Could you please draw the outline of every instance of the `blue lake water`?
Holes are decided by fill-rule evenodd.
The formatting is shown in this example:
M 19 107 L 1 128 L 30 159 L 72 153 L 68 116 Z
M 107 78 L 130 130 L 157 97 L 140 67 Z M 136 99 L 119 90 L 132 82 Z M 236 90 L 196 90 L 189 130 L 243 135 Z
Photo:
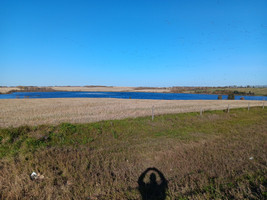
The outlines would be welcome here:
M 132 99 L 145 99 L 166 100 L 217 100 L 218 96 L 219 95 L 197 94 L 172 93 L 159 93 L 137 92 L 84 92 L 73 92 L 61 91 L 63 92 L 57 91 L 59 92 L 15 92 L 11 94 L 0 94 L 0 99 L 13 99 L 20 98 L 18 99 L 29 98 L 109 98 Z M 235 99 L 238 100 L 243 97 L 247 100 L 264 100 L 267 98 L 263 96 L 235 96 Z M 222 95 L 222 99 L 227 99 L 227 95 Z

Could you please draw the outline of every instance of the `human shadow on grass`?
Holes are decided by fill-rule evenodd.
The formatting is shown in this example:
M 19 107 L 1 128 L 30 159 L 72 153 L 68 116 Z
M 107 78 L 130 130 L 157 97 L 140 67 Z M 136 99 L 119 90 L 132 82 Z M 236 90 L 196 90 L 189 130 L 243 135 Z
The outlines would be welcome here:
M 164 176 L 158 169 L 154 168 L 147 168 L 140 176 L 138 180 L 139 190 L 140 193 L 142 197 L 142 200 L 165 200 L 166 198 L 166 191 L 168 187 L 168 185 L 167 181 Z M 149 177 L 150 181 L 146 183 L 144 180 L 146 176 L 151 170 L 152 172 Z M 160 179 L 160 181 L 157 181 L 157 178 L 155 173 L 157 173 Z

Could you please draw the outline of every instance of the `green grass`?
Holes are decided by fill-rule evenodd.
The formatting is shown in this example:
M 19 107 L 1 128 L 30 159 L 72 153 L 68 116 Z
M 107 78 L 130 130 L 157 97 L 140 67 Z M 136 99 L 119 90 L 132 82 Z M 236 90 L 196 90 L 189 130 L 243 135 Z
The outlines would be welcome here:
M 0 158 L 7 156 L 13 156 L 19 153 L 33 152 L 40 148 L 63 146 L 91 145 L 91 147 L 98 148 L 100 144 L 104 143 L 109 144 L 119 143 L 128 140 L 132 142 L 136 137 L 146 139 L 161 138 L 173 138 L 185 141 L 194 141 L 202 139 L 210 135 L 225 135 L 237 132 L 241 125 L 242 129 L 255 123 L 260 120 L 266 111 L 259 108 L 251 109 L 249 112 L 245 109 L 233 109 L 229 114 L 224 111 L 206 111 L 203 116 L 199 116 L 199 113 L 188 113 L 172 114 L 156 116 L 153 122 L 150 117 L 143 117 L 132 119 L 116 120 L 85 124 L 77 124 L 63 123 L 57 126 L 44 125 L 32 127 L 26 126 L 15 128 L 4 128 L 0 129 Z M 198 137 L 194 137 L 197 133 Z
M 136 183 L 138 177 L 147 167 L 154 166 L 162 170 L 169 182 L 168 199 L 262 199 L 266 198 L 267 181 L 266 176 L 266 158 L 267 110 L 257 107 L 249 109 L 233 109 L 228 113 L 224 111 L 207 111 L 201 116 L 197 113 L 190 113 L 172 114 L 155 116 L 154 122 L 150 117 L 141 117 L 133 119 L 115 120 L 84 124 L 75 124 L 65 123 L 55 126 L 48 125 L 34 126 L 24 126 L 16 128 L 0 128 L 0 180 L 3 184 L 0 188 L 0 199 L 24 198 L 41 199 L 53 198 L 74 199 L 94 198 L 101 199 L 140 199 Z M 33 170 L 45 174 L 46 180 L 37 184 L 27 178 Z M 15 179 L 18 184 L 11 189 L 12 183 Z M 13 176 L 8 175 L 12 169 Z M 250 156 L 255 158 L 249 161 Z

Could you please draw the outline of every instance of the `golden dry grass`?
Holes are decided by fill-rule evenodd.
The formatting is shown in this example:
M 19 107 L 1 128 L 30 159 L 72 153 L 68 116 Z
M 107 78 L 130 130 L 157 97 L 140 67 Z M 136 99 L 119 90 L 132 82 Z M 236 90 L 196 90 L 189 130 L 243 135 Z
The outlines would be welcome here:
M 51 87 L 52 89 L 60 91 L 88 91 L 105 92 L 156 92 L 163 93 L 170 92 L 170 88 L 144 88 L 126 87 L 107 87 L 101 86 L 83 87 L 78 87 L 73 86 L 69 87 Z
M 4 94 L 9 92 L 13 90 L 20 90 L 20 88 L 16 87 L 0 87 L 0 93 Z
M 166 93 L 176 92 L 181 93 L 196 93 L 196 90 L 202 90 L 201 94 L 202 92 L 203 94 L 207 93 L 211 93 L 217 90 L 221 90 L 223 95 L 225 90 L 234 92 L 234 91 L 250 93 L 251 92 L 258 96 L 267 95 L 267 89 L 266 87 L 260 88 L 232 88 L 212 87 L 203 87 L 205 88 L 197 87 L 178 87 L 178 90 L 174 88 L 170 87 L 163 88 L 161 87 L 117 87 L 109 86 L 111 87 L 100 86 L 80 87 L 71 86 L 69 87 L 62 87 L 56 86 L 58 87 L 50 87 L 54 90 L 61 91 L 88 91 L 109 92 L 145 92 Z
M 155 115 L 171 113 L 198 112 L 202 109 L 207 110 L 219 110 L 226 109 L 229 103 L 231 109 L 232 108 L 247 107 L 249 102 L 251 107 L 254 106 L 262 106 L 262 101 L 241 101 L 237 100 L 233 101 L 229 100 L 144 100 L 101 98 L 60 98 L 56 99 L 0 99 L 0 127 L 18 126 L 25 125 L 58 124 L 63 122 L 78 123 L 83 123 L 94 122 L 104 120 L 120 119 L 151 115 L 153 105 L 155 107 L 154 111 Z

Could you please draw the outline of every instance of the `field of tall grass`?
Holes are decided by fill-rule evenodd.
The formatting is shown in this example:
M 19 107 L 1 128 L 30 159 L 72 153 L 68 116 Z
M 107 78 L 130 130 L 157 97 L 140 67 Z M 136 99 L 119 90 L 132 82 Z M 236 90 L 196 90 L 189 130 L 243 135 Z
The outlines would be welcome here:
M 23 125 L 31 125 L 52 124 L 54 125 L 65 122 L 74 123 L 82 123 L 95 122 L 103 120 L 123 119 L 126 118 L 145 116 L 151 116 L 153 105 L 155 115 L 173 113 L 195 112 L 199 112 L 202 110 L 221 110 L 226 109 L 229 104 L 230 108 L 248 107 L 249 102 L 250 107 L 257 106 L 262 106 L 263 102 L 261 101 L 247 101 L 235 100 L 236 101 L 227 100 L 151 100 L 124 99 L 80 98 L 60 98 L 58 99 L 0 99 L 0 127 L 7 127 L 11 126 L 15 127 Z
M 155 168 L 159 170 L 166 179 L 166 199 L 267 199 L 267 110 L 260 107 L 255 107 L 248 110 L 244 108 L 232 109 L 230 113 L 223 111 L 207 111 L 201 116 L 197 113 L 186 113 L 157 115 L 153 121 L 148 117 L 141 117 L 81 124 L 63 123 L 56 125 L 24 126 L 4 128 L 0 128 L 0 199 L 123 199 L 141 199 L 139 179 L 146 169 Z M 35 180 L 31 180 L 30 176 L 33 171 L 40 174 L 42 178 Z M 161 178 L 156 173 L 156 182 Z M 144 182 L 148 181 L 150 177 L 145 177 Z

